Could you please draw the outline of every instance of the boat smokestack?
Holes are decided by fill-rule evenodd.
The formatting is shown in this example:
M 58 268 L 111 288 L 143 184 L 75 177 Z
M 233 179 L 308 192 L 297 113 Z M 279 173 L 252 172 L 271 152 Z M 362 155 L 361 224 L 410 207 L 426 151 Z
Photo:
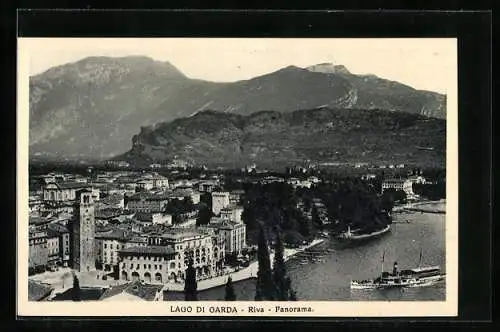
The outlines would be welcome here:
M 396 262 L 394 262 L 393 269 L 393 275 L 396 276 L 398 272 L 398 263 Z

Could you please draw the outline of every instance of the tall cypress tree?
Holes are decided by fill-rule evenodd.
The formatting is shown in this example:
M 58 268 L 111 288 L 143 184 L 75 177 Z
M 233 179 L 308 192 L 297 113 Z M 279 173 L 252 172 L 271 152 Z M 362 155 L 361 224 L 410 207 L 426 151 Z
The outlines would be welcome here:
M 76 275 L 77 274 L 73 274 L 73 280 L 72 297 L 73 301 L 81 301 L 81 290 L 79 282 L 79 280 Z
M 197 301 L 197 289 L 196 272 L 194 267 L 193 266 L 193 259 L 189 257 L 188 265 L 186 271 L 184 292 L 185 296 L 185 301 Z
M 275 287 L 273 280 L 268 247 L 263 227 L 259 223 L 258 250 L 258 265 L 257 280 L 255 300 L 257 301 L 268 300 L 275 300 L 276 296 Z
M 225 300 L 228 301 L 236 301 L 236 297 L 233 286 L 232 281 L 232 279 L 229 275 L 225 288 Z
M 292 289 L 291 285 L 291 281 L 290 278 L 287 278 L 288 290 L 289 291 L 288 298 L 289 301 L 298 301 L 296 294 L 296 292 Z
M 273 280 L 276 287 L 277 296 L 277 300 L 284 301 L 288 300 L 289 296 L 288 291 L 288 286 L 286 276 L 286 269 L 284 259 L 284 249 L 280 232 L 278 228 L 276 228 L 276 239 L 274 259 L 273 270 Z

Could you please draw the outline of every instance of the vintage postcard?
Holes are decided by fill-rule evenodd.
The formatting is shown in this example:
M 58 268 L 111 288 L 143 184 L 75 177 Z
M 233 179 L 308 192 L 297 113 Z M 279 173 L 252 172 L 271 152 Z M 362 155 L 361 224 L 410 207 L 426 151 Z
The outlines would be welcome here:
M 306 317 L 457 316 L 458 307 L 458 218 L 457 79 L 457 39 L 392 39 L 134 38 L 18 38 L 18 147 L 17 292 L 18 316 L 241 316 Z

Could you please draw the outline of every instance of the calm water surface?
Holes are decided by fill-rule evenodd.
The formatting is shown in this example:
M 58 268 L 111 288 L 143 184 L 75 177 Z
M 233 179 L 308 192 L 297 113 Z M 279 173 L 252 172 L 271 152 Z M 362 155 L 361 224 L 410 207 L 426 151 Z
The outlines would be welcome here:
M 345 300 L 350 301 L 379 300 L 423 301 L 428 300 L 441 301 L 445 300 L 445 284 L 443 283 L 429 287 L 407 289 L 403 291 L 399 289 L 377 290 L 350 290 L 349 284 L 351 279 L 363 279 L 374 278 L 380 274 L 382 267 L 381 258 L 385 250 L 384 270 L 391 271 L 394 261 L 398 261 L 399 269 L 413 268 L 417 266 L 421 248 L 423 252 L 422 265 L 439 265 L 445 273 L 445 214 L 416 213 L 394 214 L 394 222 L 410 220 L 410 224 L 402 223 L 396 223 L 392 225 L 392 231 L 380 238 L 356 247 L 342 248 L 333 240 L 328 240 L 312 249 L 315 250 L 330 249 L 323 258 L 323 262 L 312 262 L 303 265 L 299 264 L 301 258 L 295 257 L 287 262 L 288 271 L 299 300 L 310 300 L 314 301 L 329 300 Z M 234 284 L 237 300 L 244 301 L 253 301 L 255 293 L 255 280 L 245 280 Z M 199 300 L 224 300 L 224 286 L 199 292 Z M 167 300 L 183 300 L 183 293 L 169 293 L 165 295 Z

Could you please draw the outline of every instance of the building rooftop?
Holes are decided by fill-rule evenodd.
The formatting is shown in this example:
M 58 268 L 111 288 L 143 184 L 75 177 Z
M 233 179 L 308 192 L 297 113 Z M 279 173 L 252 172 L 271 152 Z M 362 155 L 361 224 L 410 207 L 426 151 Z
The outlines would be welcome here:
M 149 200 L 167 200 L 170 198 L 166 195 L 162 194 L 158 195 L 149 193 L 138 193 L 131 196 L 128 196 L 127 199 L 129 201 Z
M 59 234 L 69 233 L 70 232 L 68 228 L 65 226 L 58 223 L 52 223 L 48 225 L 49 229 L 50 229 L 53 231 L 58 233 Z
M 162 238 L 169 239 L 174 239 L 176 240 L 186 238 L 203 236 L 206 235 L 194 229 L 178 228 L 171 228 L 161 235 Z
M 41 225 L 50 223 L 51 219 L 48 217 L 41 217 L 29 216 L 29 224 L 32 225 Z
M 125 231 L 120 229 L 112 228 L 113 229 L 108 229 L 103 231 L 97 232 L 96 231 L 95 238 L 98 239 L 106 239 L 113 240 L 126 241 L 130 239 L 130 235 Z
M 134 214 L 134 218 L 139 221 L 144 222 L 152 222 L 153 218 L 153 215 L 158 214 L 160 214 L 160 212 L 138 212 Z
M 51 286 L 47 284 L 40 283 L 32 280 L 28 280 L 28 300 L 31 301 L 40 301 L 48 297 L 54 288 Z
M 100 287 L 90 287 L 80 286 L 80 299 L 83 301 L 98 301 L 102 295 L 106 288 Z M 72 301 L 73 297 L 72 288 L 69 289 L 62 293 L 57 294 L 51 301 Z
M 113 208 L 109 208 L 105 209 L 102 209 L 95 212 L 95 218 L 98 219 L 110 219 L 116 217 L 118 217 L 122 215 L 122 211 L 121 209 Z
M 131 243 L 148 243 L 148 239 L 146 237 L 140 236 L 136 236 L 132 237 L 128 242 Z
M 123 194 L 112 194 L 110 195 L 109 195 L 100 199 L 100 203 L 110 205 L 116 205 L 121 204 L 124 198 Z
M 85 188 L 90 187 L 90 185 L 86 183 L 78 182 L 54 182 L 53 183 L 49 183 L 46 187 L 54 185 L 59 189 L 63 190 L 64 189 L 81 189 Z
M 127 296 L 124 297 L 119 295 L 132 295 L 131 301 L 132 300 L 139 298 L 147 301 L 151 301 L 155 300 L 157 293 L 163 289 L 163 285 L 146 284 L 139 281 L 135 281 L 133 282 L 108 288 L 102 295 L 99 300 L 116 300 L 112 297 L 118 297 L 118 296 L 122 299 L 129 297 Z
M 125 248 L 121 250 L 119 250 L 120 253 L 127 254 L 134 254 L 155 255 L 172 255 L 176 253 L 174 249 L 172 247 L 168 246 L 135 246 L 133 247 Z
M 212 219 L 210 224 L 204 225 L 207 227 L 219 229 L 233 229 L 243 224 L 238 223 L 225 219 L 220 219 L 219 217 L 219 219 L 212 221 Z

